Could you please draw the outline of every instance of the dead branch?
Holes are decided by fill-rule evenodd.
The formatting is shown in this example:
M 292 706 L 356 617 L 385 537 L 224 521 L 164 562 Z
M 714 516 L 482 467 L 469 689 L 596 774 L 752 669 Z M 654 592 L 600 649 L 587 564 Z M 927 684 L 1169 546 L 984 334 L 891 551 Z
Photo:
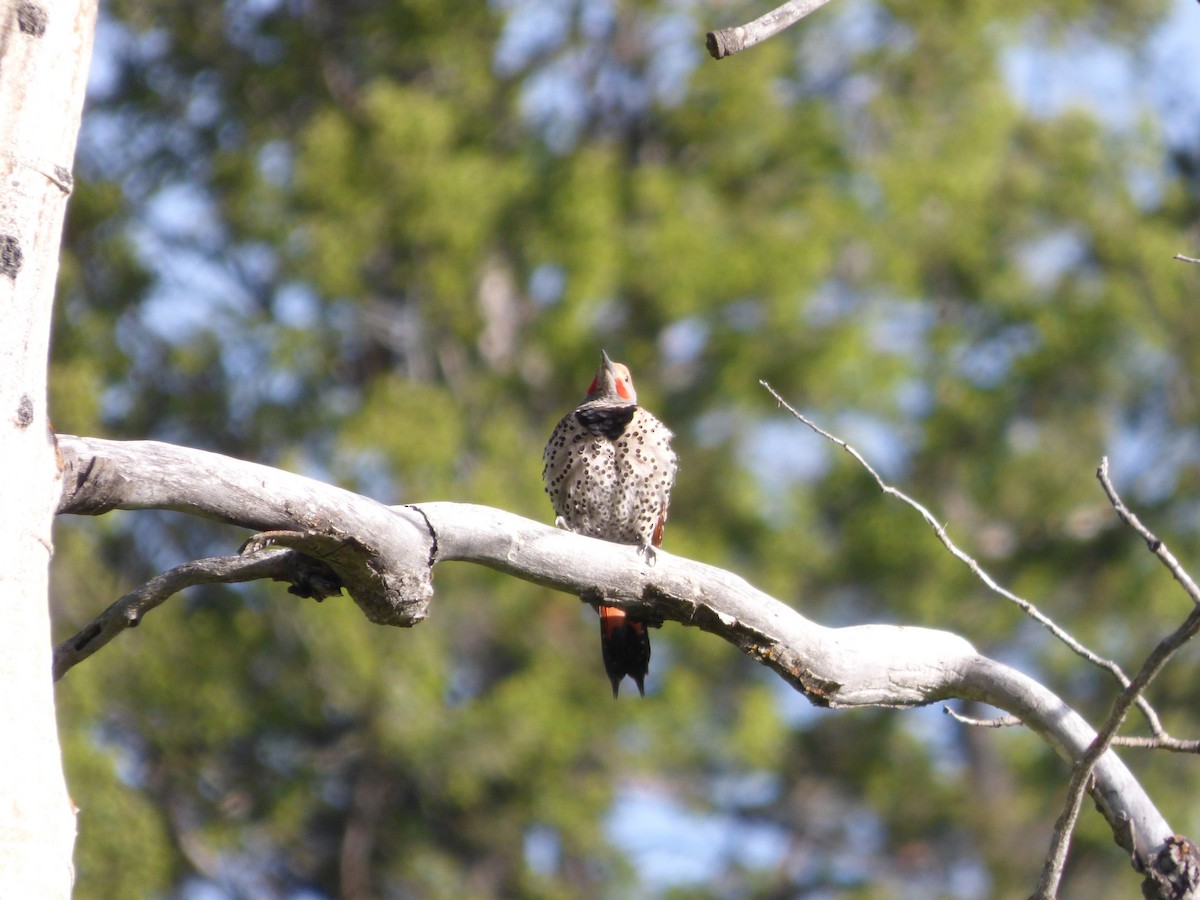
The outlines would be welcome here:
M 949 537 L 945 527 L 921 504 L 903 492 L 885 482 L 879 474 L 853 446 L 825 430 L 788 404 L 766 381 L 759 382 L 786 411 L 813 431 L 843 449 L 861 465 L 874 480 L 884 494 L 894 497 L 917 511 L 951 554 L 965 564 L 972 573 L 990 590 L 1014 604 L 1080 657 L 1111 674 L 1123 688 L 1129 688 L 1130 680 L 1117 662 L 1102 657 L 1090 650 L 1038 609 L 1034 604 L 1003 587 L 972 557 L 957 546 Z M 1138 696 L 1135 701 L 1147 722 L 1152 735 L 1157 738 L 1168 738 L 1157 713 L 1144 697 Z
M 708 51 L 713 58 L 719 60 L 752 46 L 777 34 L 824 5 L 830 0 L 790 0 L 768 13 L 743 25 L 720 29 L 707 33 L 706 44 Z
M 74 635 L 54 648 L 53 679 L 58 681 L 72 668 L 99 650 L 126 629 L 137 627 L 146 614 L 185 588 L 202 584 L 247 582 L 267 578 L 291 583 L 290 592 L 320 600 L 340 592 L 341 586 L 328 568 L 318 561 L 294 551 L 282 550 L 264 550 L 250 555 L 211 558 L 192 561 L 169 570 L 120 598 Z
M 1200 604 L 1195 606 L 1182 624 L 1158 643 L 1130 684 L 1115 700 L 1105 721 L 1087 750 L 1074 766 L 1063 811 L 1056 822 L 1053 838 L 1034 898 L 1049 900 L 1056 897 L 1071 838 L 1079 813 L 1084 793 L 1092 774 L 1094 764 L 1108 749 L 1132 705 L 1174 654 L 1200 631 Z M 1195 605 L 1198 597 L 1195 584 L 1160 539 L 1153 535 L 1121 501 L 1109 477 L 1108 458 L 1104 457 L 1097 471 L 1097 477 L 1119 516 L 1145 540 L 1149 548 L 1183 587 Z M 1200 885 L 1199 880 L 1191 884 L 1192 890 Z
M 1017 716 L 1006 716 L 983 719 L 964 716 L 958 713 L 948 706 L 943 706 L 943 712 L 961 724 L 975 727 L 996 728 L 1019 726 L 1023 724 Z
M 105 452 L 74 456 L 62 448 L 78 447 L 70 436 L 58 436 L 64 460 L 63 489 L 57 512 L 96 515 L 115 509 L 173 509 L 266 532 L 293 532 L 291 542 L 277 534 L 275 543 L 291 546 L 327 564 L 372 623 L 408 626 L 424 619 L 433 590 L 428 574 L 430 536 L 426 524 L 417 516 L 399 520 L 388 507 L 347 491 L 264 466 L 155 442 L 89 442 L 104 446 Z
M 1142 749 L 1160 749 L 1172 752 L 1194 754 L 1200 753 L 1200 740 L 1191 740 L 1174 738 L 1168 734 L 1161 737 L 1127 736 L 1117 736 L 1113 738 L 1111 745 Z
M 433 566 L 455 560 L 483 565 L 578 597 L 602 591 L 607 601 L 634 611 L 648 620 L 671 620 L 715 634 L 768 667 L 818 705 L 833 707 L 911 707 L 956 698 L 987 703 L 1015 716 L 1069 762 L 1081 757 L 1096 734 L 1075 711 L 1038 681 L 978 653 L 965 639 L 951 633 L 918 627 L 878 625 L 826 628 L 731 573 L 660 551 L 652 568 L 633 548 L 580 536 L 489 507 L 439 502 L 390 507 L 316 481 L 210 453 L 154 442 L 116 442 L 60 435 L 65 485 L 58 512 L 95 515 L 114 509 L 173 509 L 252 529 L 286 532 L 269 539 L 318 554 L 353 595 L 357 585 L 377 592 L 382 584 L 430 585 Z M 1122 844 L 1146 864 L 1171 835 L 1171 829 L 1120 759 L 1111 751 L 1099 757 L 1090 786 L 1092 795 Z M 415 625 L 417 616 L 379 616 L 383 593 L 368 604 L 354 598 L 374 622 Z M 430 595 L 421 593 L 423 611 Z
M 1185 591 L 1194 604 L 1200 606 L 1200 589 L 1163 542 L 1145 527 L 1138 518 L 1123 502 L 1117 493 L 1110 479 L 1108 459 L 1104 457 L 1097 471 L 1097 476 L 1111 504 L 1119 517 L 1145 541 L 1149 550 L 1159 559 Z

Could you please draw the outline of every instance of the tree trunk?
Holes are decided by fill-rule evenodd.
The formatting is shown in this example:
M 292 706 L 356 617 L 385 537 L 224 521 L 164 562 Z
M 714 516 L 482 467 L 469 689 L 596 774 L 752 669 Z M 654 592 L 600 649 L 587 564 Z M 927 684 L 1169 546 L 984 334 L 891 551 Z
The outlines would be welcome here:
M 71 170 L 84 97 L 96 16 L 96 0 L 49 2 L 0 0 L 0 148 L 4 185 L 0 198 L 0 515 L 0 755 L 0 897 L 68 897 L 71 891 L 75 818 L 63 775 L 52 691 L 48 588 L 51 529 L 62 476 L 47 416 L 46 384 L 50 326 L 64 215 L 73 180 Z

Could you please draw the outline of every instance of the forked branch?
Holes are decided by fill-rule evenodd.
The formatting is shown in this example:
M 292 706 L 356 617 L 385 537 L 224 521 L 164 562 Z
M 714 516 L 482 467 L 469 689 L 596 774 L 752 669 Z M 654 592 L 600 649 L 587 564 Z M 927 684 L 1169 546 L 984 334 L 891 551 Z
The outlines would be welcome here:
M 270 549 L 239 556 L 217 557 L 192 561 L 169 570 L 121 597 L 76 634 L 55 647 L 53 659 L 53 679 L 58 681 L 72 668 L 99 650 L 126 629 L 137 627 L 146 614 L 180 591 L 196 585 L 220 583 L 241 583 L 263 579 L 290 582 L 289 592 L 319 600 L 341 592 L 342 586 L 329 568 L 314 558 L 290 550 Z
M 1063 810 L 1056 822 L 1053 838 L 1034 898 L 1038 900 L 1052 900 L 1057 894 L 1072 834 L 1077 821 L 1086 787 L 1096 761 L 1107 751 L 1129 710 L 1174 654 L 1200 631 L 1200 596 L 1195 583 L 1162 541 L 1147 529 L 1120 498 L 1110 479 L 1108 459 L 1104 457 L 1097 471 L 1097 477 L 1119 517 L 1145 540 L 1148 547 L 1182 586 L 1193 603 L 1193 608 L 1182 624 L 1159 642 L 1131 682 L 1114 702 L 1104 723 L 1084 755 L 1075 763 Z M 1190 886 L 1193 891 L 1200 886 L 1200 872 Z
M 1015 605 L 1080 657 L 1111 674 L 1124 689 L 1129 687 L 1130 679 L 1116 662 L 1102 657 L 1085 646 L 1041 611 L 1031 602 L 1015 594 L 1001 585 L 971 556 L 961 549 L 951 540 L 946 529 L 925 506 L 885 481 L 863 456 L 851 445 L 825 430 L 788 404 L 766 381 L 760 381 L 762 385 L 789 414 L 818 434 L 844 450 L 862 466 L 885 494 L 894 497 L 914 509 L 930 527 L 938 539 L 954 557 L 961 561 L 987 588 Z M 1156 712 L 1144 697 L 1137 696 L 1135 702 L 1145 718 L 1153 737 L 1167 741 L 1174 741 L 1166 733 Z
M 1115 662 L 1097 656 L 1028 602 L 999 585 L 978 563 L 951 541 L 943 525 L 922 505 L 887 483 L 854 447 L 826 431 L 790 406 L 766 381 L 760 382 L 783 408 L 805 425 L 849 453 L 873 478 L 884 493 L 896 497 L 919 512 L 951 554 L 965 563 L 984 584 L 1022 609 L 1083 658 L 1113 674 L 1123 688 L 1100 731 L 1073 767 L 1064 808 L 1057 821 L 1047 857 L 1033 897 L 1037 900 L 1051 900 L 1056 897 L 1074 827 L 1096 763 L 1114 743 L 1195 753 L 1200 747 L 1200 742 L 1180 741 L 1169 736 L 1162 727 L 1159 718 L 1142 693 L 1176 651 L 1195 636 L 1200 627 L 1200 589 L 1162 542 L 1150 532 L 1121 501 L 1109 478 L 1107 457 L 1096 474 L 1118 515 L 1145 540 L 1150 550 L 1159 558 L 1197 606 L 1181 626 L 1160 642 L 1132 681 Z M 1152 855 L 1147 863 L 1144 849 L 1138 846 L 1136 832 L 1127 836 L 1134 846 L 1128 847 L 1139 870 L 1146 872 L 1146 889 L 1165 890 L 1176 880 L 1192 889 L 1200 887 L 1200 858 L 1191 842 L 1183 838 Z M 1140 740 L 1115 737 L 1130 708 L 1136 704 L 1145 716 L 1154 736 Z M 1007 716 L 986 720 L 966 718 L 945 707 L 943 711 L 965 725 L 997 728 L 1023 723 L 1019 716 Z M 1166 875 L 1158 866 L 1174 866 L 1177 858 L 1193 861 L 1195 877 L 1173 872 Z M 1118 842 L 1124 844 L 1118 827 Z

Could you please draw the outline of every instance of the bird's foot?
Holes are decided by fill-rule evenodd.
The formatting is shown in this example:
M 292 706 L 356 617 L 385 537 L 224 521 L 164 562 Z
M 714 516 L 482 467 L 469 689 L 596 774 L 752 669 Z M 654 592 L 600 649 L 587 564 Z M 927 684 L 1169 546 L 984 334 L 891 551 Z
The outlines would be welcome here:
M 638 552 L 643 558 L 646 564 L 651 567 L 655 566 L 657 559 L 657 552 L 655 547 L 648 543 L 645 543 L 638 546 Z

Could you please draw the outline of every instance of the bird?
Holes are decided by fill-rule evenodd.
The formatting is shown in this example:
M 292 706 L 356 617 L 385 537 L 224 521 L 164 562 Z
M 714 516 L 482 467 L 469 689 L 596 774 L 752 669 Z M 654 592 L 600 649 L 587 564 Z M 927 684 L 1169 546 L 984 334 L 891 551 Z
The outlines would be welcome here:
M 543 453 L 543 481 L 556 515 L 555 525 L 573 532 L 618 543 L 636 545 L 648 564 L 654 564 L 656 548 L 661 547 L 678 460 L 670 445 L 673 434 L 662 422 L 638 404 L 632 377 L 626 365 L 613 362 L 602 349 L 600 365 L 582 403 L 557 422 Z M 600 602 L 596 604 L 600 619 L 602 659 L 616 699 L 622 678 L 629 675 L 643 697 L 651 650 L 646 624 L 628 615 L 623 609 Z

